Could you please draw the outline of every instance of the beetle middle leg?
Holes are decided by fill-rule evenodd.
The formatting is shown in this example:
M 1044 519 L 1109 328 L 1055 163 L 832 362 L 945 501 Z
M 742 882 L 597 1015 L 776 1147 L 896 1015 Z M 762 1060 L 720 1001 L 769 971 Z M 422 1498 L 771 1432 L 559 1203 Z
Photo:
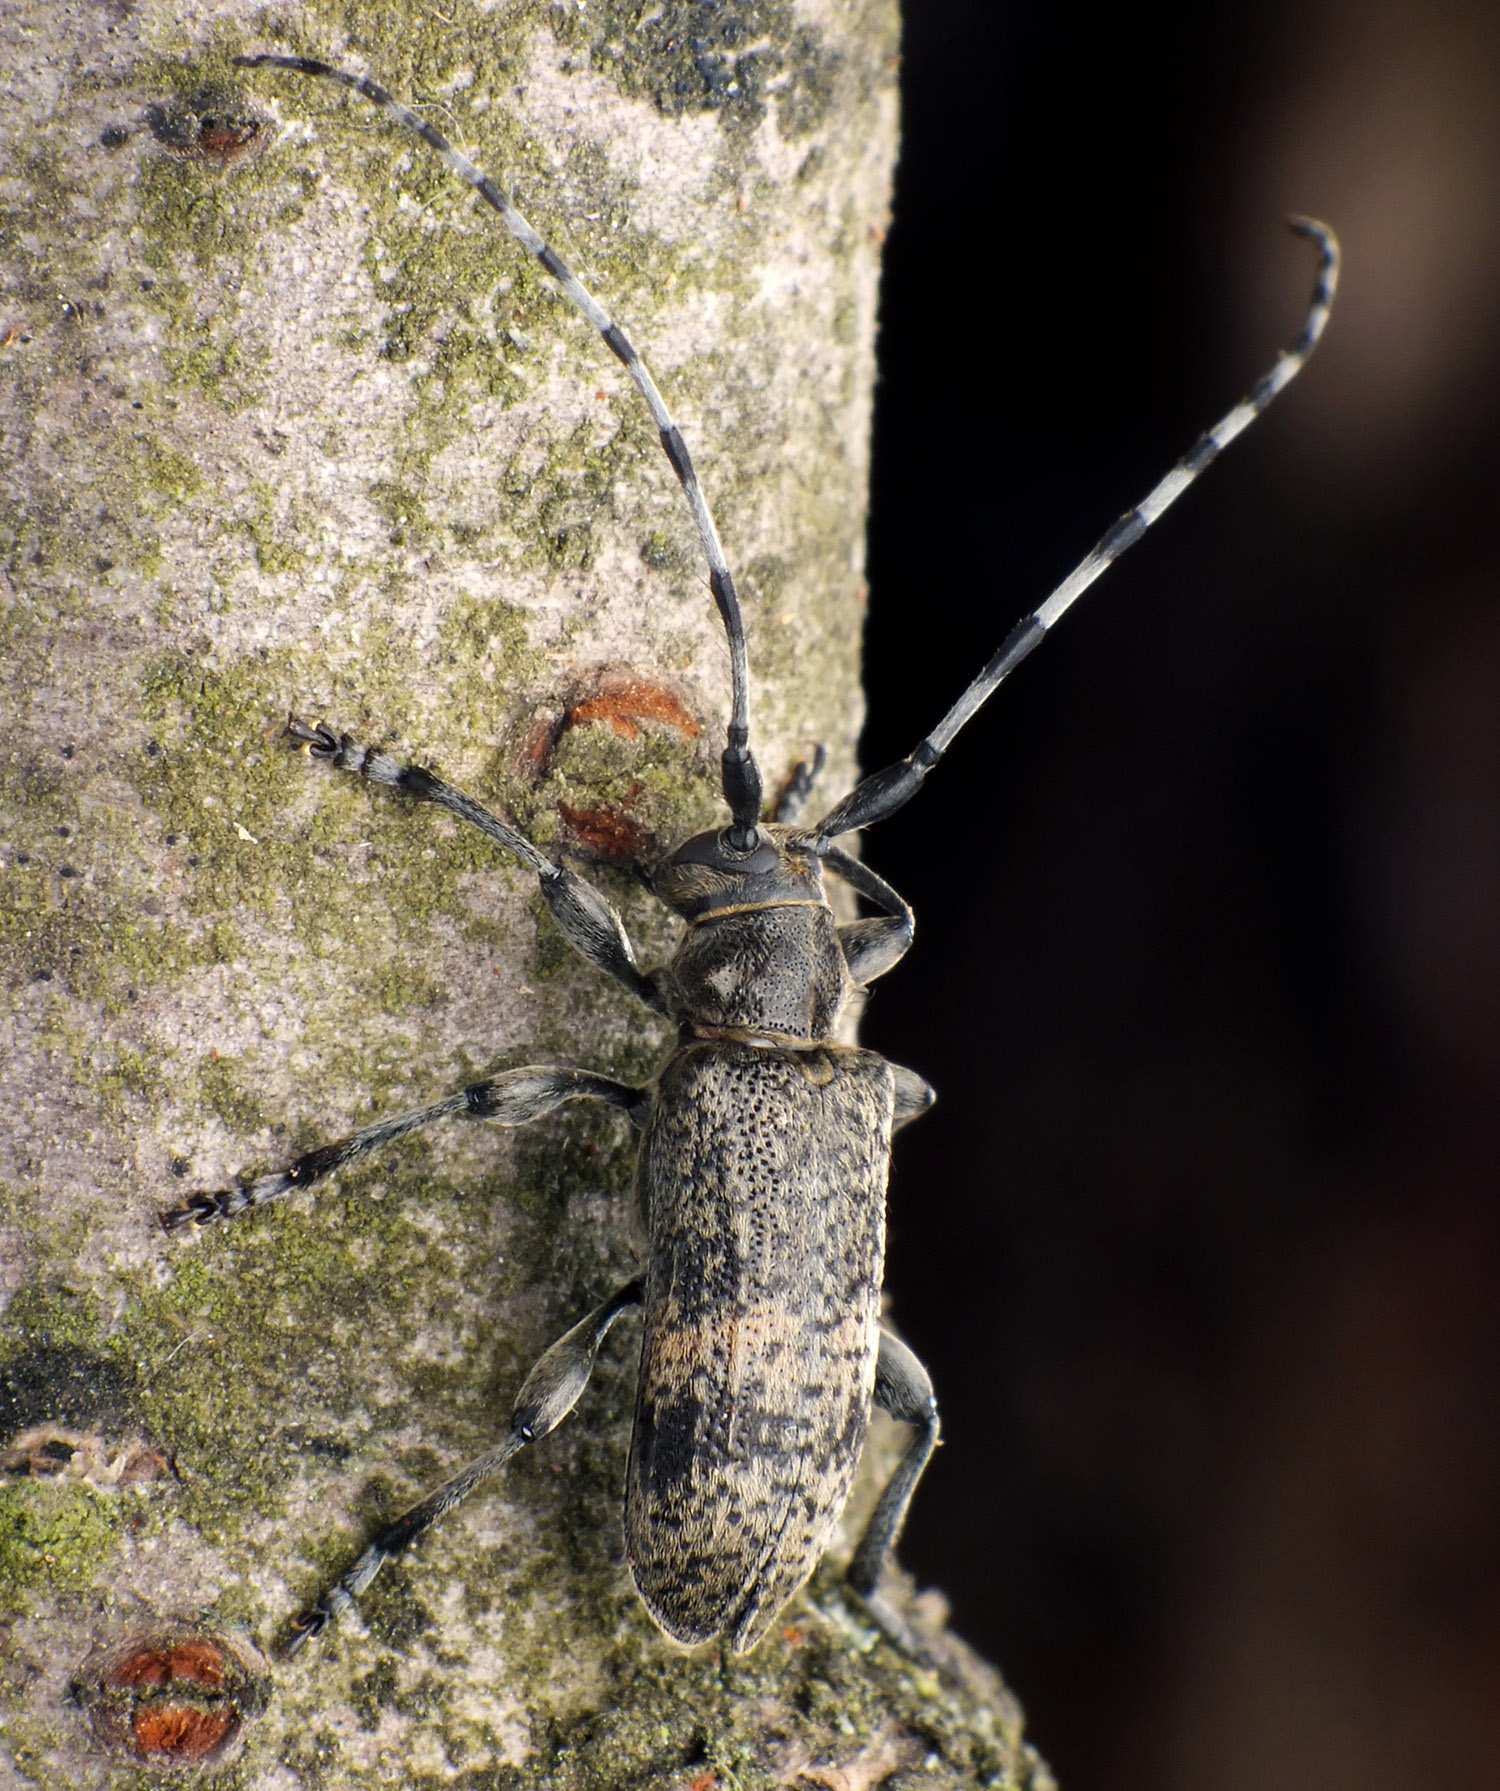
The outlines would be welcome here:
M 602 1344 L 619 1316 L 642 1303 L 643 1283 L 638 1277 L 624 1285 L 554 1343 L 533 1366 L 514 1403 L 507 1435 L 495 1447 L 471 1461 L 434 1492 L 381 1530 L 346 1573 L 295 1621 L 284 1653 L 291 1654 L 335 1619 L 352 1609 L 355 1596 L 365 1591 L 385 1563 L 406 1550 L 435 1523 L 526 1446 L 548 1436 L 572 1410 L 586 1388 Z
M 935 1099 L 935 1092 L 930 1084 L 916 1072 L 905 1066 L 890 1063 L 895 1082 L 892 1133 L 896 1132 L 929 1109 Z
M 650 1113 L 651 1089 L 630 1086 L 594 1072 L 563 1066 L 524 1066 L 475 1083 L 442 1100 L 384 1119 L 347 1137 L 303 1154 L 284 1168 L 229 1189 L 195 1193 L 182 1205 L 159 1216 L 169 1234 L 191 1225 L 201 1227 L 278 1200 L 297 1190 L 308 1188 L 360 1158 L 401 1137 L 452 1116 L 491 1120 L 503 1126 L 520 1126 L 544 1117 L 573 1099 L 600 1099 L 625 1111 L 638 1129 L 644 1129 Z

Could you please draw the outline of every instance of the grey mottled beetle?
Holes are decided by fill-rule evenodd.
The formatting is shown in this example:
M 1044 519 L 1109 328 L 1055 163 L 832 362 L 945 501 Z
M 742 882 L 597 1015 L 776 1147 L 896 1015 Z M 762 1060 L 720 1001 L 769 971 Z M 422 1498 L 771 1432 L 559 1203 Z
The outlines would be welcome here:
M 907 803 L 967 721 L 1087 587 L 1131 545 L 1300 370 L 1327 323 L 1339 258 L 1331 231 L 1307 219 L 1292 223 L 1321 253 L 1316 285 L 1302 333 L 1261 380 L 1014 630 L 945 717 L 908 758 L 869 777 L 813 827 L 796 825 L 818 769 L 801 767 L 770 821 L 762 820 L 762 780 L 750 747 L 746 640 L 733 582 L 688 451 L 652 378 L 626 336 L 496 186 L 432 128 L 370 80 L 308 59 L 266 55 L 241 61 L 330 79 L 356 91 L 427 143 L 482 196 L 600 334 L 643 394 L 694 516 L 731 651 L 733 695 L 721 776 L 730 824 L 681 844 L 654 872 L 653 889 L 687 924 L 671 964 L 650 977 L 639 970 L 621 919 L 599 894 L 506 823 L 431 773 L 294 719 L 287 732 L 316 758 L 441 807 L 481 830 L 534 871 L 555 921 L 581 954 L 679 1026 L 679 1043 L 652 1085 L 641 1089 L 570 1067 L 518 1068 L 307 1154 L 243 1187 L 196 1195 L 163 1218 L 168 1230 L 208 1224 L 305 1188 L 394 1139 L 453 1114 L 521 1125 L 582 1097 L 619 1106 L 644 1134 L 637 1178 L 650 1238 L 649 1266 L 547 1350 L 520 1389 L 506 1438 L 377 1535 L 351 1569 L 296 1622 L 294 1647 L 348 1607 L 383 1566 L 526 1445 L 552 1432 L 579 1400 L 605 1337 L 623 1312 L 642 1307 L 644 1330 L 624 1516 L 629 1567 L 647 1609 L 668 1634 L 687 1644 L 724 1636 L 736 1652 L 752 1648 L 816 1567 L 847 1499 L 873 1402 L 917 1428 L 856 1546 L 847 1581 L 895 1634 L 901 1627 L 877 1602 L 878 1582 L 940 1428 L 933 1391 L 923 1366 L 879 1321 L 887 1165 L 891 1133 L 932 1101 L 919 1076 L 834 1038 L 848 995 L 891 969 L 912 942 L 913 912 L 893 888 L 835 843 Z M 831 871 L 878 912 L 839 925 L 823 891 Z

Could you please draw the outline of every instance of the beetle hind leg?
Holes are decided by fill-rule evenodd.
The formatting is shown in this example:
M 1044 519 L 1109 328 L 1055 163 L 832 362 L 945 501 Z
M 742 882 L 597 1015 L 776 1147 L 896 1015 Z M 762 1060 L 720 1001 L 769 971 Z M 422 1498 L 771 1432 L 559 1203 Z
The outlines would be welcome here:
M 353 1611 L 355 1597 L 367 1589 L 385 1563 L 400 1554 L 523 1448 L 546 1437 L 570 1413 L 587 1386 L 601 1346 L 619 1316 L 642 1302 L 643 1284 L 638 1278 L 622 1287 L 552 1345 L 533 1366 L 515 1401 L 507 1434 L 501 1442 L 472 1461 L 431 1494 L 380 1531 L 349 1570 L 294 1621 L 282 1653 L 291 1656 L 332 1621 Z
M 915 1488 L 939 1440 L 940 1428 L 937 1404 L 929 1375 L 916 1355 L 888 1330 L 881 1328 L 873 1401 L 895 1418 L 918 1427 L 877 1501 L 845 1576 L 849 1589 L 864 1603 L 884 1631 L 908 1652 L 916 1652 L 904 1624 L 879 1596 L 879 1582 L 904 1523 Z

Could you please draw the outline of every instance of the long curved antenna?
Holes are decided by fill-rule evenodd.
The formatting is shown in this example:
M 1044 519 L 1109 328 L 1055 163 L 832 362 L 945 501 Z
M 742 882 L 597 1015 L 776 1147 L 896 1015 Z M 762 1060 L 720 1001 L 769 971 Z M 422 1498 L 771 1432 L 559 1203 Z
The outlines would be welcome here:
M 251 68 L 273 67 L 330 80 L 357 92 L 434 149 L 450 169 L 493 208 L 516 239 L 560 285 L 567 298 L 599 334 L 639 389 L 657 426 L 661 444 L 687 498 L 709 568 L 711 591 L 727 632 L 732 668 L 732 709 L 721 766 L 722 790 L 732 813 L 731 841 L 736 850 L 751 850 L 756 842 L 763 793 L 761 777 L 749 744 L 748 660 L 743 622 L 734 584 L 709 507 L 685 442 L 653 378 L 628 337 L 582 284 L 566 261 L 552 249 L 515 207 L 507 193 L 473 164 L 436 129 L 372 80 L 311 58 L 266 54 L 234 58 L 236 66 Z
M 1333 230 L 1314 219 L 1290 218 L 1290 228 L 1319 245 L 1320 262 L 1313 294 L 1302 331 L 1245 398 L 1199 439 L 1192 448 L 1137 506 L 1123 515 L 1076 568 L 1033 613 L 1017 624 L 985 667 L 941 721 L 909 757 L 866 778 L 812 830 L 819 849 L 840 836 L 885 818 L 909 801 L 962 728 L 1089 586 L 1145 533 L 1237 435 L 1242 433 L 1302 368 L 1320 338 L 1328 320 L 1338 278 L 1339 248 Z

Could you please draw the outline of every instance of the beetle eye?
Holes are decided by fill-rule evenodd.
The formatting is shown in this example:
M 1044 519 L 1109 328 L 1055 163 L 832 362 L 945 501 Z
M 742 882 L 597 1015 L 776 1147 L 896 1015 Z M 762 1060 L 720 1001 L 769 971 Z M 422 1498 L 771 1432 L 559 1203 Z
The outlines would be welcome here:
M 753 828 L 749 830 L 748 838 L 742 841 L 736 839 L 736 831 L 732 826 L 720 832 L 717 841 L 718 848 L 727 860 L 743 861 L 755 855 L 763 844 L 758 830 Z

